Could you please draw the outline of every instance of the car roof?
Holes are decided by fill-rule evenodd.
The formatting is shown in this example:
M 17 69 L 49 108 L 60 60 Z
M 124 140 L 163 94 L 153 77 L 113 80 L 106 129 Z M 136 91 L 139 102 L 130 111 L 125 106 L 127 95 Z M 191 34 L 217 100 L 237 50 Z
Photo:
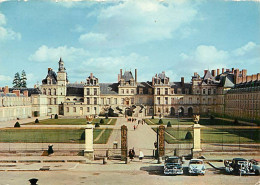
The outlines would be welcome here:
M 246 159 L 242 158 L 233 158 L 233 160 L 240 161 L 248 161 Z
M 192 159 L 189 161 L 204 161 L 201 159 Z
M 166 157 L 169 158 L 180 158 L 177 156 L 168 156 L 170 157 Z

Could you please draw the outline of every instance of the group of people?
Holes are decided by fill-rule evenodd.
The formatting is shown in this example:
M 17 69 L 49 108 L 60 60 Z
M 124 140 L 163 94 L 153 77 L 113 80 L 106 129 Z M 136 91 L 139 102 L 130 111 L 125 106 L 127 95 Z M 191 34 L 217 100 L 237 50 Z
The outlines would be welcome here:
M 132 149 L 130 149 L 129 152 L 129 157 L 131 160 L 132 162 L 133 158 L 134 160 L 135 154 L 134 148 Z M 139 153 L 139 160 L 142 160 L 144 156 L 143 152 L 140 150 Z

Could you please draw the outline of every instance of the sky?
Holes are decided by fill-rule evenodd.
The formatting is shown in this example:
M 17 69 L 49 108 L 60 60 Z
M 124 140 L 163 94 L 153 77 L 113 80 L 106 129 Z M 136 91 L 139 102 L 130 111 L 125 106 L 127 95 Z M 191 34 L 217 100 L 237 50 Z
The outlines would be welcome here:
M 91 72 L 102 82 L 117 82 L 117 75 L 121 69 L 130 70 L 134 73 L 134 69 L 138 68 L 138 81 L 150 81 L 155 74 L 164 71 L 171 81 L 180 81 L 181 77 L 185 77 L 185 82 L 190 82 L 194 72 L 198 72 L 202 77 L 204 69 L 231 68 L 247 69 L 249 75 L 260 73 L 260 1 L 199 0 L 195 1 L 187 0 L 106 0 L 71 1 L 59 0 L 54 1 L 32 0 L 0 0 L 0 86 L 11 86 L 15 73 L 26 70 L 28 87 L 33 87 L 34 84 L 39 83 L 45 78 L 49 67 L 57 71 L 59 58 L 62 57 L 68 74 L 68 78 L 71 83 L 85 81 Z

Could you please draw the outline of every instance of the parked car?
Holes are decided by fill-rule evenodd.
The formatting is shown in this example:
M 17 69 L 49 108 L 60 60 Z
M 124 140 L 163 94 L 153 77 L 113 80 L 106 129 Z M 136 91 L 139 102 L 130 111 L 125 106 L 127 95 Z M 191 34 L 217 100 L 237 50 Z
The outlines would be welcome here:
M 167 175 L 172 175 L 183 174 L 183 171 L 182 162 L 180 158 L 181 157 L 174 156 L 170 156 L 172 157 L 168 157 L 165 159 L 164 170 L 164 174 Z
M 260 175 L 260 170 L 259 161 L 253 159 L 249 161 L 252 163 L 253 172 L 254 170 L 255 174 L 256 175 Z
M 225 160 L 224 163 L 226 172 L 231 173 L 229 174 L 242 175 L 255 174 L 259 174 L 259 168 L 258 164 L 254 162 L 251 159 L 250 161 L 246 159 L 240 158 L 235 158 L 231 161 L 229 161 Z
M 206 168 L 204 164 L 203 160 L 199 159 L 191 159 L 189 163 L 188 170 L 189 174 L 195 174 L 200 175 L 198 174 L 203 175 L 204 175 L 206 171 Z

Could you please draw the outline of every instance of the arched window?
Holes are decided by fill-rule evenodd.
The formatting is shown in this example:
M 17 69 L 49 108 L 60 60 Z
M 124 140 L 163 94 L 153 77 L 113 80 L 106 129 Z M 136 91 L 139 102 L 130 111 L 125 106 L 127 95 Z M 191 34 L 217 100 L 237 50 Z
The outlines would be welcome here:
M 51 95 L 51 89 L 49 89 L 48 95 Z
M 56 95 L 56 89 L 54 89 L 54 95 Z
M 69 101 L 70 101 L 70 98 L 65 99 Z
M 76 97 L 75 99 L 74 97 L 73 101 L 77 101 Z
M 43 89 L 43 94 L 46 95 L 46 89 Z

